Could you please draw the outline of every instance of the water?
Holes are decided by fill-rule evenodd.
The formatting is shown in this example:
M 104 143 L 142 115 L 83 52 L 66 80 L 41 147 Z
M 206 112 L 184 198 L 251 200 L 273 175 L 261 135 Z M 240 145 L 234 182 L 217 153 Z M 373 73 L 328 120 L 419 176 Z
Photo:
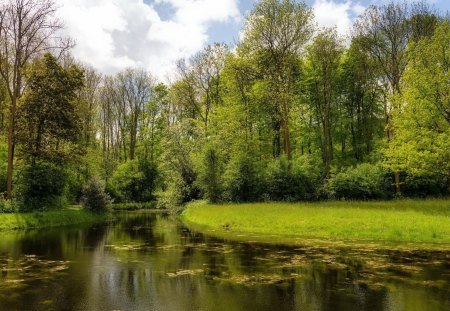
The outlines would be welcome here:
M 147 213 L 123 213 L 116 224 L 79 228 L 52 229 L 35 232 L 19 232 L 0 235 L 0 310 L 109 310 L 166 310 L 170 311 L 235 310 L 408 310 L 450 310 L 450 252 L 395 251 L 367 249 L 338 249 L 331 247 L 291 247 L 246 243 L 229 242 L 203 236 L 189 231 L 178 222 L 165 216 Z

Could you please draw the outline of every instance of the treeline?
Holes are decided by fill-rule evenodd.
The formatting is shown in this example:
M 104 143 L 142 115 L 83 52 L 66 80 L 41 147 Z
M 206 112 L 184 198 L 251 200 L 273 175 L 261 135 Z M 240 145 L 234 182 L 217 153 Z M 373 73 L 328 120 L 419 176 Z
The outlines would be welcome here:
M 210 45 L 190 59 L 178 61 L 176 76 L 170 85 L 159 83 L 150 73 L 140 69 L 129 69 L 112 76 L 104 76 L 70 57 L 71 41 L 56 37 L 60 26 L 53 17 L 55 7 L 51 1 L 11 0 L 2 7 L 0 16 L 1 130 L 7 143 L 1 146 L 2 167 L 1 176 L 6 198 L 13 200 L 3 202 L 3 206 L 17 205 L 25 209 L 40 209 L 80 201 L 84 185 L 92 185 L 91 179 L 104 181 L 108 193 L 118 202 L 144 202 L 156 200 L 163 206 L 176 206 L 194 199 L 205 198 L 213 202 L 234 201 L 345 199 L 385 199 L 397 196 L 447 196 L 450 190 L 450 20 L 424 3 L 394 3 L 370 7 L 355 21 L 350 38 L 341 37 L 334 29 L 320 29 L 315 25 L 312 8 L 292 0 L 260 0 L 248 15 L 241 39 L 232 50 L 223 44 Z

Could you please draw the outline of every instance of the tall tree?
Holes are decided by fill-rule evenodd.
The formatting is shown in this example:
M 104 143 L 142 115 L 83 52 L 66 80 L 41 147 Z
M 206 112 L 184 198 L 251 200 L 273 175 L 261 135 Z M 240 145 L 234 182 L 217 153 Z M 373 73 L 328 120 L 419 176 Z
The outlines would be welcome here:
M 33 64 L 27 78 L 29 86 L 21 100 L 21 104 L 18 110 L 17 137 L 20 144 L 22 153 L 26 160 L 33 164 L 38 160 L 45 160 L 51 162 L 60 162 L 76 153 L 78 148 L 77 144 L 81 141 L 81 128 L 80 119 L 75 104 L 77 93 L 83 86 L 84 78 L 82 70 L 73 65 L 67 70 L 59 65 L 55 57 L 48 53 L 44 57 Z
M 240 45 L 241 49 L 255 56 L 261 63 L 264 74 L 268 77 L 270 87 L 272 94 L 271 99 L 273 103 L 274 156 L 280 156 L 281 135 L 283 138 L 283 151 L 288 159 L 292 158 L 289 123 L 289 117 L 292 101 L 292 96 L 296 66 L 298 62 L 298 56 L 307 41 L 311 38 L 313 31 L 313 11 L 303 3 L 298 3 L 292 0 L 263 0 L 258 2 L 248 17 L 244 31 L 244 38 Z
M 321 128 L 322 134 L 322 141 L 321 146 L 326 175 L 329 176 L 331 165 L 333 158 L 333 138 L 332 127 L 333 129 L 332 112 L 336 109 L 338 98 L 338 71 L 343 51 L 343 46 L 335 30 L 331 29 L 321 32 L 315 39 L 311 46 L 308 47 L 308 65 L 307 73 L 309 88 L 309 99 L 315 111 L 316 121 Z
M 406 171 L 412 174 L 439 175 L 447 177 L 450 192 L 450 65 L 450 22 L 445 20 L 436 30 L 432 38 L 426 37 L 411 47 L 411 62 L 406 71 L 404 81 L 404 91 L 399 100 L 402 104 L 402 111 L 394 113 L 393 120 L 393 126 L 396 133 L 391 143 L 387 154 L 388 158 L 386 162 L 391 169 Z
M 2 2 L 0 9 L 0 75 L 6 85 L 10 102 L 9 106 L 8 145 L 7 186 L 7 196 L 11 197 L 15 142 L 15 128 L 17 103 L 23 93 L 25 88 L 24 77 L 24 70 L 30 60 L 48 51 L 52 50 L 62 52 L 68 49 L 71 45 L 70 40 L 64 40 L 57 34 L 63 25 L 53 17 L 56 9 L 53 0 L 10 0 Z

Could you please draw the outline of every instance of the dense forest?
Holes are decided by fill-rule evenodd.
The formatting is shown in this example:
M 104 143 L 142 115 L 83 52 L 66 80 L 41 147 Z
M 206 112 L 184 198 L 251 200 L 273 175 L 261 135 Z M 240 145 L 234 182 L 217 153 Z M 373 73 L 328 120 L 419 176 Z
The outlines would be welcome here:
M 449 196 L 450 187 L 450 18 L 424 3 L 393 3 L 370 7 L 355 21 L 349 37 L 341 37 L 336 30 L 317 28 L 311 7 L 293 0 L 259 0 L 248 15 L 239 41 L 232 47 L 219 43 L 208 46 L 192 58 L 179 60 L 170 84 L 159 81 L 143 68 L 131 68 L 111 76 L 105 76 L 71 56 L 73 41 L 60 35 L 63 24 L 55 18 L 56 6 L 51 0 L 7 0 L 0 5 L 0 192 L 4 192 L 0 207 L 2 211 L 41 210 L 80 202 L 88 194 L 101 196 L 95 189 L 104 187 L 115 203 L 157 201 L 161 207 L 171 207 L 202 198 L 213 202 L 308 201 L 330 199 L 387 199 L 397 197 Z

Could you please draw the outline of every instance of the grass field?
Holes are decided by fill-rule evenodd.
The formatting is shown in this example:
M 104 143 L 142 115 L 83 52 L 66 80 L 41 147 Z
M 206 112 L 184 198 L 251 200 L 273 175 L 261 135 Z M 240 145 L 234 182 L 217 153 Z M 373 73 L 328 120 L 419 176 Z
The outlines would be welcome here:
M 105 220 L 107 216 L 99 214 L 91 213 L 91 212 L 79 209 L 68 209 L 66 210 L 59 210 L 43 212 L 27 213 L 20 213 L 4 214 L 0 213 L 0 231 L 6 230 L 25 229 L 34 229 L 43 228 L 64 226 L 80 224 L 100 222 Z
M 298 203 L 267 203 L 245 204 L 230 204 L 214 205 L 201 202 L 190 204 L 181 216 L 186 223 L 208 231 L 213 231 L 221 236 L 231 238 L 245 234 L 252 234 L 257 235 L 265 241 L 270 242 L 274 236 L 286 236 L 302 238 L 337 240 L 356 240 L 394 242 L 450 243 L 450 200 L 397 200 L 382 202 L 342 202 Z

